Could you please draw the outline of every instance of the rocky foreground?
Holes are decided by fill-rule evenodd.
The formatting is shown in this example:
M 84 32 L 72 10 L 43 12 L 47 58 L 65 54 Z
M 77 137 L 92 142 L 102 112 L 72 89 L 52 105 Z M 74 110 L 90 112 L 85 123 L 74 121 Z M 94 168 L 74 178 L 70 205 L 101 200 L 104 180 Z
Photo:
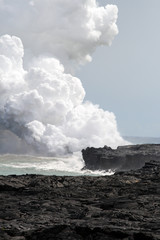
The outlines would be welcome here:
M 68 240 L 110 240 L 114 239 L 117 240 L 121 239 L 126 240 L 155 240 L 160 239 L 160 162 L 153 161 L 145 164 L 142 169 L 128 172 L 119 172 L 112 176 L 98 177 L 85 176 L 77 177 L 63 177 L 34 175 L 12 176 L 0 176 L 0 239 L 25 240 L 59 240 L 63 239 Z

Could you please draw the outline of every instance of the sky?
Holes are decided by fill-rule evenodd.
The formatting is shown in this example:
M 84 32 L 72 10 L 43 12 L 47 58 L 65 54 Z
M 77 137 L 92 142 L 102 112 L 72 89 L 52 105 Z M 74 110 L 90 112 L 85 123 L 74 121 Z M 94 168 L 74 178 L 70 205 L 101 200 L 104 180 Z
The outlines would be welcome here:
M 115 38 L 111 46 L 112 47 L 99 47 L 93 55 L 93 61 L 85 65 L 77 72 L 77 76 L 82 80 L 86 93 L 86 99 L 96 104 L 105 110 L 113 112 L 116 116 L 119 133 L 124 136 L 160 137 L 160 113 L 159 109 L 160 95 L 160 60 L 159 50 L 160 36 L 160 32 L 159 28 L 160 20 L 160 1 L 158 0 L 150 1 L 152 0 L 133 0 L 135 1 L 127 0 L 120 1 L 118 0 L 98 0 L 100 5 L 115 4 L 118 6 L 119 11 L 117 24 L 119 29 L 119 33 Z
M 30 153 L 30 146 L 35 153 L 53 156 L 59 156 L 78 151 L 89 146 L 98 147 L 106 145 L 113 147 L 126 144 L 121 136 L 159 137 L 160 127 L 159 120 L 160 116 L 157 106 L 159 99 L 159 51 L 159 13 L 160 1 L 155 0 L 153 4 L 150 0 L 133 1 L 127 0 L 120 1 L 110 0 L 98 0 L 100 5 L 96 4 L 96 0 L 63 0 L 59 1 L 43 0 L 11 0 L 0 0 L 0 129 L 6 133 L 4 142 L 13 144 L 10 138 L 11 134 L 21 139 L 25 146 L 26 151 Z M 119 9 L 119 18 L 116 26 L 118 7 Z M 109 5 L 105 8 L 99 6 L 104 6 L 109 3 L 118 5 Z M 110 48 L 105 46 L 112 44 Z M 89 63 L 92 58 L 93 62 Z M 119 34 L 117 28 L 118 24 Z

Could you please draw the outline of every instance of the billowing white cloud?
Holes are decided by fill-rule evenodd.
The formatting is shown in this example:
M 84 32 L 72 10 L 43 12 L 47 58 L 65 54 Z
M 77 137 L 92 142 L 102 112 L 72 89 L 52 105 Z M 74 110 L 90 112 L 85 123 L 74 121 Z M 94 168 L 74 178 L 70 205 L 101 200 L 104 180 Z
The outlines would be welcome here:
M 95 0 L 84 0 L 80 1 L 62 0 L 35 0 L 31 1 L 25 0 L 18 0 L 6 1 L 0 0 L 0 33 L 5 35 L 0 36 L 0 126 L 15 134 L 33 148 L 35 152 L 47 155 L 64 155 L 70 152 L 76 152 L 88 146 L 92 146 L 97 147 L 107 145 L 114 147 L 125 143 L 118 133 L 114 114 L 103 110 L 89 102 L 84 102 L 85 92 L 79 79 L 66 72 L 66 67 L 85 63 L 91 59 L 91 54 L 97 46 L 104 44 L 110 45 L 114 37 L 117 33 L 116 18 L 117 20 L 117 7 L 110 5 L 103 7 L 98 7 Z M 23 62 L 23 55 L 26 55 L 25 62 L 25 69 Z
M 98 45 L 110 45 L 118 31 L 116 23 L 118 10 L 116 6 L 112 5 L 108 5 L 105 7 L 99 7 L 95 0 L 53 0 L 55 1 L 47 0 L 11 0 L 13 1 L 0 0 L 0 35 L 7 34 L 15 35 L 21 38 L 26 49 L 30 50 L 30 54 L 37 55 L 46 54 L 51 55 L 59 59 L 65 66 L 69 64 L 83 64 L 88 61 L 91 61 L 91 55 Z

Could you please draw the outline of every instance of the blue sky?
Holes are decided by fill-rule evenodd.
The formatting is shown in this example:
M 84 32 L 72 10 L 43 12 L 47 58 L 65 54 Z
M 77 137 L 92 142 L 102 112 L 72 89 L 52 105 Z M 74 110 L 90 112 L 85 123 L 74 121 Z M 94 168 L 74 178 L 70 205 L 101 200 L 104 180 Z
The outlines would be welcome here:
M 119 34 L 115 39 L 111 47 L 101 47 L 94 53 L 92 62 L 81 68 L 77 74 L 82 81 L 86 92 L 86 99 L 98 104 L 104 109 L 113 112 L 116 116 L 119 131 L 122 135 L 129 136 L 141 136 L 160 137 L 160 113 L 159 109 L 160 95 L 160 55 L 159 51 L 160 37 L 160 0 L 153 0 L 155 1 L 147 0 L 135 1 L 127 0 L 119 1 L 112 0 L 108 1 L 99 0 L 100 5 L 112 4 L 116 4 L 119 9 L 118 26 L 119 30 Z

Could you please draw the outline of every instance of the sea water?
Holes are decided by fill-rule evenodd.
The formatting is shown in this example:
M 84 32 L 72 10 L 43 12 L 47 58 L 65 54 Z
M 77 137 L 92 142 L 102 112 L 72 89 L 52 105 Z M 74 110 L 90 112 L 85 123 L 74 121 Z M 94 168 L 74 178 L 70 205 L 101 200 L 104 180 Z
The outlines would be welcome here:
M 88 175 L 93 176 L 110 175 L 115 174 L 111 171 L 99 171 L 81 170 L 84 166 L 84 162 L 81 156 L 79 155 L 74 155 L 63 157 L 47 157 L 33 156 L 25 155 L 7 154 L 3 154 L 5 155 L 0 155 L 0 175 L 10 175 L 14 174 L 18 175 L 27 174 L 38 174 L 47 175 L 68 176 L 73 176 Z

